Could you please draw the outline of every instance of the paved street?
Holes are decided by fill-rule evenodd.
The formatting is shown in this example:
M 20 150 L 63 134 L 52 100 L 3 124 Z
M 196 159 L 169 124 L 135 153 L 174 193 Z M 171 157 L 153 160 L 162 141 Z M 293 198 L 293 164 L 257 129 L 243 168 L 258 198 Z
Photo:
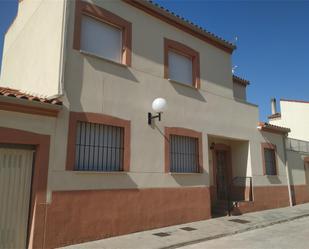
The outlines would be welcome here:
M 305 218 L 299 219 L 292 221 L 274 225 L 269 227 L 254 230 L 238 234 L 204 242 L 192 245 L 181 247 L 181 249 L 223 249 L 227 248 L 232 249 L 232 248 L 243 249 L 269 249 L 267 248 L 276 249 L 309 249 L 309 218 L 307 217 Z

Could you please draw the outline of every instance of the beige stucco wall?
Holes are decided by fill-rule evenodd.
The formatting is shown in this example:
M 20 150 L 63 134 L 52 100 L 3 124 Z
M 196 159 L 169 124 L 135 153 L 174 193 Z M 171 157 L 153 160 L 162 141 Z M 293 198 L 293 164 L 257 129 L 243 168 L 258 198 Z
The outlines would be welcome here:
M 265 132 L 256 133 L 258 139 L 260 143 L 254 143 L 250 146 L 251 152 L 251 162 L 254 179 L 253 183 L 255 186 L 266 185 L 287 185 L 287 179 L 285 165 L 285 157 L 284 152 L 283 139 L 282 135 L 273 133 Z M 276 146 L 277 154 L 277 162 L 278 176 L 263 176 L 263 161 L 261 143 L 265 143 L 270 143 Z
M 56 117 L 49 117 L 37 115 L 27 114 L 23 113 L 6 111 L 0 110 L 0 127 L 3 127 L 16 129 L 50 136 L 50 142 L 49 161 L 49 165 L 54 165 L 57 151 L 55 140 L 56 124 Z M 49 167 L 49 176 L 53 168 Z M 48 165 L 44 165 L 45 167 Z
M 52 135 L 48 185 L 48 200 L 51 200 L 50 192 L 58 190 L 106 189 L 206 186 L 211 185 L 211 155 L 209 151 L 209 137 L 221 137 L 232 149 L 233 173 L 253 176 L 253 184 L 260 185 L 286 184 L 281 136 L 269 133 L 262 133 L 257 130 L 258 116 L 257 106 L 244 102 L 236 101 L 234 95 L 231 68 L 231 55 L 217 48 L 187 34 L 120 1 L 95 1 L 95 3 L 121 16 L 131 22 L 133 27 L 132 66 L 128 67 L 109 62 L 105 60 L 84 54 L 72 49 L 74 18 L 74 1 L 69 1 L 67 31 L 66 69 L 64 78 L 65 90 L 63 109 L 56 120 L 36 117 L 32 115 L 3 112 L 9 119 L 1 119 L 0 125 L 44 133 Z M 126 119 L 131 121 L 131 165 L 129 173 L 75 172 L 65 170 L 69 111 L 100 113 Z M 203 138 L 203 152 L 204 174 L 164 174 L 164 127 L 183 127 L 202 132 Z M 182 42 L 200 52 L 201 90 L 196 90 L 177 83 L 172 83 L 163 78 L 163 37 L 165 37 Z M 263 177 L 261 142 L 269 141 L 277 145 L 279 160 L 279 177 Z M 168 109 L 162 116 L 162 120 L 152 127 L 147 124 L 147 114 L 151 109 L 152 100 L 159 96 L 168 99 Z M 54 75 L 57 70 L 51 70 L 52 77 L 39 81 L 34 81 L 37 88 L 43 82 L 47 92 L 53 92 Z M 49 17 L 43 7 L 49 5 L 51 1 L 44 1 L 35 16 L 42 18 L 43 12 Z M 44 60 L 46 47 L 37 55 Z M 55 30 L 60 30 L 58 20 L 54 20 Z M 61 9 L 58 1 L 51 10 Z M 20 84 L 27 84 L 27 76 L 24 80 L 19 79 Z M 30 84 L 27 90 L 31 90 L 35 85 Z M 14 53 L 11 58 L 19 58 Z M 48 68 L 45 63 L 43 70 Z M 31 69 L 31 63 L 26 67 Z
M 231 144 L 234 155 L 233 164 L 237 165 L 241 163 L 242 170 L 235 169 L 235 174 L 246 171 L 247 175 L 256 174 L 255 180 L 256 184 L 263 185 L 273 184 L 272 180 L 262 176 L 262 164 L 260 143 L 266 140 L 256 128 L 258 121 L 258 110 L 256 106 L 246 103 L 235 101 L 233 93 L 233 87 L 231 71 L 231 56 L 223 51 L 185 33 L 126 4 L 119 1 L 95 1 L 95 3 L 121 16 L 131 22 L 133 30 L 132 66 L 128 67 L 109 62 L 105 60 L 84 54 L 72 49 L 74 18 L 74 4 L 70 3 L 69 14 L 65 84 L 66 95 L 65 107 L 57 123 L 57 157 L 51 169 L 49 189 L 54 190 L 89 189 L 122 188 L 147 188 L 209 185 L 211 180 L 209 176 L 211 159 L 208 150 L 209 146 L 208 135 L 224 137 Z M 131 120 L 131 167 L 129 173 L 86 173 L 65 171 L 66 143 L 69 111 L 101 113 Z M 203 152 L 204 174 L 164 174 L 164 127 L 180 127 L 192 129 L 203 133 Z M 172 83 L 163 78 L 163 37 L 165 37 L 182 42 L 200 52 L 201 72 L 201 87 L 199 91 L 176 83 Z M 156 122 L 155 128 L 147 125 L 147 112 L 151 111 L 151 102 L 158 96 L 168 99 L 168 109 L 162 116 L 162 122 Z M 282 169 L 280 169 L 280 184 L 286 184 Z
M 289 133 L 289 137 L 302 140 L 309 141 L 309 103 L 305 103 L 289 101 L 285 101 L 281 100 L 280 103 L 281 114 L 281 118 L 273 119 L 270 120 L 270 123 L 276 125 L 287 127 L 291 129 L 291 132 Z
M 64 0 L 53 1 L 55 0 L 29 0 L 20 2 L 17 16 L 5 36 L 4 43 L 3 56 L 1 72 L 0 85 L 18 89 L 37 94 L 48 96 L 58 94 L 58 90 L 60 66 L 61 37 Z
M 233 88 L 234 96 L 237 100 L 238 99 L 246 101 L 247 100 L 246 91 L 246 86 L 236 83 L 233 83 Z

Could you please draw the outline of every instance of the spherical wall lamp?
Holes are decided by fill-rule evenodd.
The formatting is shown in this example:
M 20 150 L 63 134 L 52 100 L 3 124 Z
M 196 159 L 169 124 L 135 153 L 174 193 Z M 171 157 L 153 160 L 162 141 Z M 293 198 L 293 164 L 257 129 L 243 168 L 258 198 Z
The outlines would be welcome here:
M 152 103 L 152 107 L 153 111 L 157 113 L 157 115 L 152 115 L 152 113 L 150 112 L 148 112 L 148 124 L 151 125 L 153 119 L 158 118 L 159 121 L 161 121 L 161 115 L 167 108 L 167 102 L 164 98 L 158 97 L 160 98 L 156 98 Z

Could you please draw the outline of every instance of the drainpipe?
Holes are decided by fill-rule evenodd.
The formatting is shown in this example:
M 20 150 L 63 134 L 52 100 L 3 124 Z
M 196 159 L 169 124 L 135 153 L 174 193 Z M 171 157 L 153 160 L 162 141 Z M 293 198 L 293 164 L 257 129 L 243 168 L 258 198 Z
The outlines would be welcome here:
M 67 12 L 68 0 L 63 0 L 62 26 L 61 29 L 61 40 L 60 55 L 59 66 L 58 93 L 58 97 L 60 97 L 64 95 L 64 74 L 65 70 L 66 50 L 66 45 L 67 25 Z
M 289 168 L 287 155 L 286 144 L 286 137 L 287 139 L 286 135 L 284 135 L 282 136 L 283 144 L 284 155 L 285 163 L 285 167 L 287 179 L 288 193 L 289 197 L 289 201 L 291 208 L 293 205 L 292 193 L 291 189 Z

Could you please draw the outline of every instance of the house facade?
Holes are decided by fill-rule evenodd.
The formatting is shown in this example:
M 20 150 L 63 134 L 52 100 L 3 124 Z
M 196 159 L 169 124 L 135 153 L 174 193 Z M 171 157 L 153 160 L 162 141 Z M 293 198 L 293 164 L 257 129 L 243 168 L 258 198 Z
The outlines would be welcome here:
M 258 106 L 247 102 L 246 92 L 249 82 L 231 74 L 234 45 L 180 18 L 150 2 L 133 0 L 115 1 L 38 1 L 24 0 L 19 3 L 18 15 L 5 35 L 1 75 L 0 108 L 0 161 L 4 169 L 16 165 L 17 159 L 22 160 L 14 176 L 25 180 L 25 188 L 14 186 L 18 193 L 28 199 L 30 209 L 21 208 L 27 219 L 15 229 L 1 228 L 8 234 L 4 243 L 26 245 L 31 248 L 51 248 L 155 228 L 205 219 L 224 213 L 228 198 L 237 201 L 233 211 L 240 213 L 287 206 L 293 204 L 292 194 L 297 195 L 297 203 L 308 201 L 307 187 L 303 182 L 302 176 L 289 174 L 285 144 L 285 139 L 290 130 L 281 126 L 258 122 Z M 166 99 L 168 108 L 161 115 L 161 121 L 155 118 L 149 126 L 147 119 L 153 100 L 159 97 Z M 8 208 L 1 210 L 2 214 L 13 219 L 15 213 Z M 16 202 L 8 202 L 11 193 L 8 186 L 4 201 L 14 206 Z M 11 239 L 21 232 L 24 236 L 18 241 Z M 13 172 L 7 171 L 3 177 L 10 180 Z M 27 174 L 19 170 L 26 167 L 30 170 Z M 8 185 L 20 181 L 8 181 Z

